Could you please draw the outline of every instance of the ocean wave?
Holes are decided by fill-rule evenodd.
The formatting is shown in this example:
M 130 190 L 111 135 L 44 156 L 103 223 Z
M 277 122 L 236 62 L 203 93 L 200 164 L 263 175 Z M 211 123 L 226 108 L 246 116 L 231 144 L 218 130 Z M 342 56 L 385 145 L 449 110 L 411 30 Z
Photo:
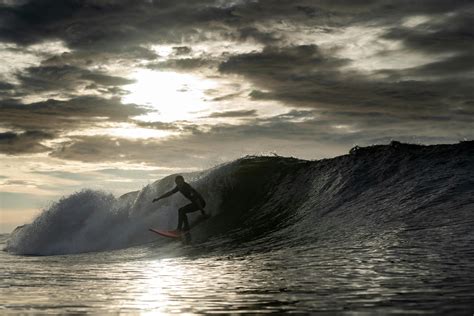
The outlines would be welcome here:
M 362 244 L 381 238 L 398 238 L 403 242 L 408 235 L 423 239 L 430 238 L 436 239 L 443 234 L 457 237 L 458 242 L 472 239 L 472 225 L 474 221 L 474 141 L 450 145 L 423 146 L 393 142 L 389 145 L 380 145 L 361 148 L 355 146 L 348 155 L 329 159 L 310 161 L 284 157 L 248 156 L 199 173 L 185 175 L 186 180 L 202 193 L 208 204 L 206 208 L 213 217 L 191 231 L 193 244 L 204 249 L 214 248 L 244 248 L 248 251 L 260 251 L 309 244 L 321 245 Z M 100 191 L 84 190 L 63 198 L 44 210 L 32 223 L 16 229 L 9 238 L 5 250 L 17 254 L 54 255 L 116 249 L 149 242 L 165 243 L 170 242 L 146 231 L 150 226 L 168 230 L 176 225 L 178 208 L 187 201 L 178 194 L 157 204 L 151 204 L 152 199 L 173 187 L 174 174 L 138 190 L 118 198 Z M 198 215 L 192 213 L 191 222 Z

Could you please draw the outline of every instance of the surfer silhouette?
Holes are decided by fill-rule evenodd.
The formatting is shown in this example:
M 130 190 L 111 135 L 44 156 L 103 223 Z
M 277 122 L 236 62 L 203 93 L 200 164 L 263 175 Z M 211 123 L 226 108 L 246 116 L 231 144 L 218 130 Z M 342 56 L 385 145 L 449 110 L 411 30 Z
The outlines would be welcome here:
M 200 210 L 203 216 L 208 217 L 204 209 L 206 203 L 204 199 L 199 192 L 198 192 L 190 185 L 184 181 L 184 179 L 181 175 L 175 176 L 176 187 L 157 198 L 153 199 L 153 203 L 159 200 L 170 196 L 178 192 L 179 192 L 192 202 L 180 208 L 178 211 L 179 214 L 178 221 L 177 231 L 187 231 L 190 229 L 186 213 L 191 213 Z

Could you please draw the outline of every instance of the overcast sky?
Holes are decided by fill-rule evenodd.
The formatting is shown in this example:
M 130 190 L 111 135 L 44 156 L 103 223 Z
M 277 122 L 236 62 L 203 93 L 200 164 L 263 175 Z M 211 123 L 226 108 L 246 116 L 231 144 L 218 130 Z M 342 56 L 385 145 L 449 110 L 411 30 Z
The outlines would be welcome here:
M 393 139 L 424 144 L 451 143 L 474 138 L 474 79 L 474 5 L 472 0 L 396 0 L 231 1 L 129 0 L 0 0 L 0 232 L 10 231 L 14 226 L 27 222 L 51 201 L 82 188 L 102 189 L 117 194 L 135 190 L 168 174 L 202 169 L 249 154 L 277 154 L 315 160 L 345 154 L 353 146 L 386 143 Z

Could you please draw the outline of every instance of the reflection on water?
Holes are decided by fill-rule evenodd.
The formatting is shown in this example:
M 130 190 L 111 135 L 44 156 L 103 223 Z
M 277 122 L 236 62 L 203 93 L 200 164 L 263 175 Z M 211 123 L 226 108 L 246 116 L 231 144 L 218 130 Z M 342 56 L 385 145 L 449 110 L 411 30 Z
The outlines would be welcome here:
M 212 253 L 196 255 L 191 248 L 181 248 L 177 243 L 166 248 L 142 247 L 104 253 L 49 257 L 19 257 L 4 253 L 0 254 L 2 266 L 0 308 L 9 312 L 102 312 L 201 313 L 224 312 L 305 312 L 328 311 L 332 312 L 411 313 L 465 313 L 473 310 L 474 288 L 474 260 L 468 245 L 465 253 L 459 256 L 432 252 L 429 247 L 418 247 L 412 244 L 409 249 L 399 246 L 384 247 L 375 245 L 354 247 L 312 247 L 308 246 L 262 253 Z

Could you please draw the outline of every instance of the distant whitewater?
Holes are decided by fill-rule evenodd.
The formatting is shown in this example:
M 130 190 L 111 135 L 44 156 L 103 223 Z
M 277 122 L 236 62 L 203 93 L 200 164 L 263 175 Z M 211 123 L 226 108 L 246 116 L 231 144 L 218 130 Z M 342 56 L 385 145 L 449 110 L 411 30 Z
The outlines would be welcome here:
M 197 245 L 205 243 L 211 248 L 234 249 L 244 248 L 252 252 L 287 248 L 305 244 L 330 245 L 334 247 L 341 245 L 368 243 L 372 240 L 391 238 L 401 244 L 429 242 L 434 247 L 451 247 L 472 250 L 474 240 L 474 142 L 468 141 L 453 145 L 424 146 L 398 143 L 360 148 L 353 148 L 349 154 L 331 159 L 312 161 L 279 157 L 245 157 L 199 173 L 185 175 L 186 179 L 202 194 L 208 203 L 206 209 L 214 216 L 193 231 L 193 243 Z M 171 229 L 177 224 L 177 209 L 187 201 L 178 194 L 152 205 L 152 199 L 174 187 L 174 174 L 138 190 L 117 198 L 101 191 L 84 190 L 63 198 L 46 209 L 31 223 L 17 228 L 9 238 L 5 250 L 17 254 L 49 255 L 79 253 L 124 248 L 151 242 L 170 242 L 147 231 L 149 227 Z M 197 214 L 191 214 L 191 221 Z

